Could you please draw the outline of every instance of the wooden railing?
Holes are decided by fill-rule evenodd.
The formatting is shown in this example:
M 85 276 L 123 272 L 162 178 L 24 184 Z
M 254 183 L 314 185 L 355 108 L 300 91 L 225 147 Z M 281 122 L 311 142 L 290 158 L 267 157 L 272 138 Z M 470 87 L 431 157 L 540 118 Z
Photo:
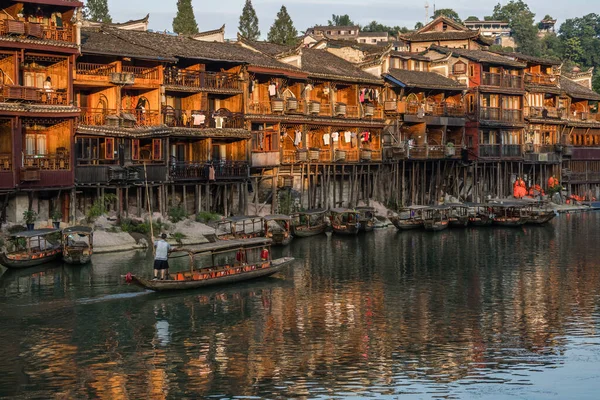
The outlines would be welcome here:
M 512 122 L 523 122 L 523 114 L 522 110 L 514 109 L 502 109 L 498 107 L 482 107 L 480 110 L 480 119 L 485 120 L 499 121 Z
M 541 74 L 525 73 L 524 78 L 524 82 L 530 84 L 557 86 L 558 82 L 557 75 Z
M 570 112 L 569 118 L 570 120 L 581 121 L 600 121 L 600 114 L 591 112 L 580 111 L 576 111 L 571 113 Z
M 209 179 L 209 171 L 211 163 L 205 160 L 203 161 L 174 162 L 170 167 L 170 176 L 175 180 L 192 180 L 196 179 L 205 180 Z M 243 178 L 248 177 L 249 171 L 249 163 L 246 161 L 217 161 L 212 163 L 215 173 L 215 179 L 232 178 Z
M 220 72 L 194 71 L 190 71 L 176 68 L 170 68 L 164 71 L 164 85 L 175 85 L 203 89 L 214 89 L 218 90 L 223 89 L 238 90 L 242 90 L 242 84 L 237 75 L 236 74 Z
M 67 94 L 65 89 L 48 90 L 35 87 L 30 87 L 15 85 L 1 85 L 0 101 L 7 101 L 11 100 L 32 102 L 50 105 L 67 105 Z
M 88 125 L 101 126 L 106 124 L 106 117 L 109 115 L 116 115 L 116 109 L 90 108 L 81 108 L 80 121 L 80 125 Z
M 216 112 L 212 113 L 207 111 L 197 110 L 186 110 L 167 108 L 163 108 L 162 113 L 162 123 L 172 127 L 184 127 L 201 129 L 204 128 L 225 128 L 244 129 L 244 121 L 243 114 L 239 113 L 225 113 L 221 114 Z
M 159 80 L 160 76 L 159 67 L 154 67 L 150 68 L 146 67 L 128 66 L 122 66 L 122 72 L 134 74 L 135 78 L 141 79 L 152 80 Z
M 482 77 L 482 85 L 487 86 L 492 86 L 505 88 L 516 89 L 524 89 L 523 80 L 523 76 L 519 75 L 514 75 L 497 73 L 483 72 Z
M 521 158 L 523 155 L 523 150 L 522 145 L 518 144 L 479 144 L 479 157 L 484 158 L 499 158 L 503 157 L 512 158 Z
M 11 171 L 12 169 L 12 154 L 8 153 L 9 154 L 0 154 L 0 171 Z
M 121 113 L 125 113 L 133 115 L 136 119 L 136 124 L 141 126 L 145 126 L 160 125 L 160 112 L 157 110 L 152 110 L 130 109 L 123 109 Z
M 43 170 L 70 170 L 70 157 L 67 151 L 60 154 L 32 155 L 24 155 L 24 167 L 29 168 L 35 168 Z
M 320 116 L 332 116 L 332 105 L 329 103 L 321 103 L 320 106 L 320 110 L 318 114 Z
M 250 114 L 263 115 L 267 115 L 271 114 L 271 102 L 269 101 L 253 101 L 248 104 L 248 113 Z
M 399 106 L 398 109 L 404 109 L 406 114 L 413 115 L 417 115 L 421 109 L 423 114 L 423 115 L 442 116 L 450 116 L 465 117 L 465 109 L 464 104 L 446 103 L 448 102 L 431 103 L 423 104 L 415 102 L 410 102 L 405 106 Z
M 112 73 L 116 72 L 116 65 L 112 64 L 83 63 L 76 63 L 76 75 L 108 76 Z
M 15 36 L 22 36 L 40 39 L 74 43 L 73 30 L 71 26 L 67 24 L 63 27 L 48 26 L 37 23 L 4 19 L 0 21 L 0 35 Z

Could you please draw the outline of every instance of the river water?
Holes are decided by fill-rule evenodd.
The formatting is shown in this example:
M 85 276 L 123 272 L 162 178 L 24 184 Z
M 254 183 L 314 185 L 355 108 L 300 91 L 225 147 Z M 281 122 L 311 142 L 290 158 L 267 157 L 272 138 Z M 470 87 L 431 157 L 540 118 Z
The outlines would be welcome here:
M 0 276 L 0 398 L 80 399 L 279 398 L 320 398 L 597 399 L 600 386 L 600 213 L 561 215 L 548 225 L 522 228 L 468 228 L 435 233 L 418 231 L 398 232 L 392 227 L 356 237 L 319 237 L 294 240 L 288 248 L 272 250 L 274 255 L 292 255 L 298 259 L 283 272 L 268 278 L 233 286 L 169 294 L 149 293 L 121 282 L 121 273 L 150 273 L 150 254 L 139 252 L 94 255 L 93 264 L 81 267 L 53 264 L 16 273 L 9 271 Z M 171 271 L 185 268 L 185 259 L 171 261 Z

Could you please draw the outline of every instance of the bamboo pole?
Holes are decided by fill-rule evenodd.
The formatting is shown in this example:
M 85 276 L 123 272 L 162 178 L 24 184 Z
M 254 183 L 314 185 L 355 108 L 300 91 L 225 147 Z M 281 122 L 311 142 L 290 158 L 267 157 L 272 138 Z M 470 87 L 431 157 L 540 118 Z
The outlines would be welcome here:
M 148 208 L 149 216 L 150 231 L 151 239 L 151 244 L 153 252 L 153 256 L 155 256 L 154 239 L 153 229 L 152 218 L 152 212 L 151 207 L 149 190 L 147 178 L 147 173 L 146 162 L 144 162 L 144 171 L 145 179 L 146 195 Z

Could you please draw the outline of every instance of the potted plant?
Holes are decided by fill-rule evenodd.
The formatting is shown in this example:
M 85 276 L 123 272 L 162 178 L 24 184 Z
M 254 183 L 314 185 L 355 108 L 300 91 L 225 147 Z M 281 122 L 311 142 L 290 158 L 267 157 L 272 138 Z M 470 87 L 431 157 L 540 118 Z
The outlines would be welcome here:
M 59 229 L 60 227 L 60 223 L 62 219 L 62 213 L 60 210 L 56 209 L 52 212 L 51 216 L 53 223 L 53 225 L 55 229 Z
M 37 213 L 32 210 L 25 210 L 23 213 L 23 218 L 26 224 L 27 228 L 27 230 L 33 230 L 34 228 L 34 224 L 37 217 Z

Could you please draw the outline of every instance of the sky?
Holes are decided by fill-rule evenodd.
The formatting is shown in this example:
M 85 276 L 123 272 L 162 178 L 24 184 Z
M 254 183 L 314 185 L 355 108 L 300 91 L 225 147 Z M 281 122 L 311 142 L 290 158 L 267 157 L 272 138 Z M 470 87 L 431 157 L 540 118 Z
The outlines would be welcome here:
M 426 21 L 425 0 L 251 0 L 257 14 L 262 38 L 266 38 L 269 29 L 282 5 L 286 6 L 297 30 L 301 32 L 315 25 L 326 25 L 332 14 L 340 15 L 348 14 L 355 23 L 365 25 L 374 20 L 389 26 L 405 26 L 412 29 L 417 21 Z M 114 22 L 123 22 L 129 20 L 142 18 L 149 12 L 149 28 L 157 31 L 172 30 L 172 21 L 176 13 L 176 0 L 108 0 L 109 10 Z M 225 38 L 236 38 L 239 19 L 245 0 L 192 0 L 195 16 L 201 32 L 219 28 L 226 24 Z M 557 28 L 565 19 L 579 17 L 593 12 L 600 13 L 600 7 L 597 0 L 568 0 L 568 7 L 565 2 L 554 0 L 524 0 L 535 14 L 537 22 L 548 14 L 558 20 Z M 434 2 L 436 8 L 453 8 L 463 20 L 472 15 L 482 18 L 485 15 L 491 15 L 494 7 L 498 2 L 505 4 L 507 0 L 429 0 L 429 16 L 433 14 Z

